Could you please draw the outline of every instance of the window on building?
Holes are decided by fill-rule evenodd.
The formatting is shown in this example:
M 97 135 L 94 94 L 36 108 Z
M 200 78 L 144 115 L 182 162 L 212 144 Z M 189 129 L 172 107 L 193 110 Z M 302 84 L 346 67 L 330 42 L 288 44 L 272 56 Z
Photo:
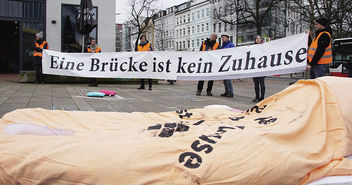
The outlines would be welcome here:
M 62 4 L 61 9 L 61 40 L 61 51 L 66 52 L 82 52 L 82 48 L 81 43 L 82 39 L 80 34 L 78 32 L 76 26 L 76 19 L 78 15 L 78 9 L 79 5 L 76 5 Z M 99 43 L 99 38 L 97 38 L 97 28 L 94 28 L 92 32 L 88 36 L 97 39 L 98 45 Z M 98 8 L 94 7 L 93 10 L 96 16 L 97 9 Z M 98 21 L 97 17 L 94 18 Z
M 221 23 L 219 23 L 219 34 L 221 31 Z
M 190 14 L 187 15 L 188 22 L 190 22 Z
M 186 15 L 184 15 L 183 18 L 183 23 L 186 23 Z
M 178 30 L 176 30 L 176 37 L 178 37 Z
M 178 50 L 178 42 L 176 42 L 176 50 Z
M 176 23 L 178 26 L 179 22 L 179 18 L 178 17 Z
M 209 14 L 209 8 L 206 8 L 206 15 L 208 18 Z
M 216 11 L 217 11 L 215 7 L 213 11 L 213 16 L 216 17 Z
M 201 32 L 200 31 L 200 25 L 197 25 L 197 33 Z
M 185 41 L 183 41 L 183 48 L 186 48 Z
M 209 31 L 209 23 L 206 23 L 206 31 Z
M 213 26 L 213 32 L 216 33 L 216 23 L 214 23 Z
M 188 29 L 188 35 L 190 35 L 190 27 L 186 28 Z
M 194 48 L 194 40 L 192 40 L 192 48 Z
M 195 29 L 193 25 L 192 28 L 192 34 L 194 34 Z
M 197 39 L 197 47 L 201 46 L 200 45 L 199 39 Z
M 186 35 L 185 28 L 183 28 L 183 35 Z
M 197 19 L 200 19 L 200 13 L 201 12 L 197 11 Z
M 187 43 L 188 48 L 190 48 L 190 40 L 188 40 Z
M 203 33 L 205 29 L 204 28 L 204 24 L 202 24 L 202 28 L 201 29 Z
M 224 30 L 226 33 L 227 29 L 227 23 L 224 23 Z
M 204 10 L 205 11 L 204 9 L 201 10 L 202 14 L 202 18 L 204 18 L 205 14 Z

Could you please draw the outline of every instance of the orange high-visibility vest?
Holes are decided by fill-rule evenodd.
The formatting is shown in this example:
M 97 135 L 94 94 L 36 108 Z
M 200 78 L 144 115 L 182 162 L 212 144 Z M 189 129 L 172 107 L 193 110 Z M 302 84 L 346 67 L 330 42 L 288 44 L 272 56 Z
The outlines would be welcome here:
M 35 43 L 35 47 L 37 48 L 46 49 L 48 49 L 48 45 L 47 44 L 47 48 L 44 48 L 44 45 L 48 43 L 45 41 L 43 41 L 42 44 L 39 45 L 36 41 Z M 33 56 L 37 56 L 42 57 L 42 52 L 37 52 L 39 51 L 34 50 Z
M 318 41 L 320 37 L 323 33 L 327 33 L 331 40 L 331 36 L 330 33 L 326 32 L 322 32 L 316 37 L 315 37 L 310 46 L 308 49 L 308 55 L 307 53 L 308 62 L 311 62 L 316 51 L 318 46 Z M 332 57 L 331 41 L 329 45 L 327 48 L 326 48 L 324 53 L 320 60 L 319 60 L 317 64 L 327 64 L 332 62 Z
M 94 51 L 95 53 L 99 53 L 101 50 L 102 49 L 98 46 Z M 90 54 L 92 50 L 90 47 L 87 47 L 87 50 Z
M 138 46 L 138 51 L 149 51 L 150 45 L 150 43 L 147 43 L 147 44 L 143 46 L 139 45 Z
M 218 47 L 219 45 L 220 44 L 216 42 L 212 48 L 212 50 L 216 50 Z M 203 41 L 202 47 L 202 51 L 205 51 L 206 45 L 205 46 L 205 41 Z

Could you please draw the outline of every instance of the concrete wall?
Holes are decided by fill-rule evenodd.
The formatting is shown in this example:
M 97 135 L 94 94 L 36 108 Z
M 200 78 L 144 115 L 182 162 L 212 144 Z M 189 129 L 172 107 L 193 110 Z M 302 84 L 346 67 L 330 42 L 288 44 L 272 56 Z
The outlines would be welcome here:
M 115 0 L 92 0 L 94 6 L 98 7 L 98 43 L 101 47 L 104 52 L 115 52 L 116 31 L 115 26 L 116 25 L 115 21 L 115 4 L 116 4 Z M 80 5 L 80 0 L 51 0 L 47 2 L 46 12 L 46 39 L 48 42 L 51 50 L 57 51 L 61 51 L 61 4 L 73 4 Z M 56 20 L 56 24 L 52 24 L 52 20 Z

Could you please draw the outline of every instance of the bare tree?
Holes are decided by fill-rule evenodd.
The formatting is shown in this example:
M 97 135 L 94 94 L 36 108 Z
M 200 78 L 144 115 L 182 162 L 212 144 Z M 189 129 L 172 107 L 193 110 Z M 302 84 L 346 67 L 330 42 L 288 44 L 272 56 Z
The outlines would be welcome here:
M 166 39 L 167 34 L 165 33 L 167 32 L 165 27 L 165 23 L 164 20 L 160 19 L 162 20 L 158 21 L 158 25 L 156 25 L 154 29 L 155 31 L 155 35 L 156 39 L 155 46 L 159 51 L 163 51 L 167 48 Z
M 334 37 L 337 38 L 352 36 L 351 18 L 352 14 L 352 5 L 350 0 L 289 0 L 289 2 L 294 5 L 290 8 L 295 12 L 300 14 L 304 20 L 310 23 L 310 30 L 314 30 L 315 18 L 321 16 L 325 16 L 329 21 L 332 29 Z
M 147 32 L 149 28 L 150 29 L 154 26 L 150 24 L 154 14 L 159 10 L 157 10 L 158 4 L 158 0 L 129 0 L 129 4 L 131 12 L 131 18 L 130 20 L 131 24 L 137 28 L 137 38 L 135 42 L 135 49 L 137 49 L 138 45 L 138 39 L 142 34 Z
M 278 0 L 225 0 L 220 3 L 221 4 L 217 3 L 217 0 L 209 0 L 209 2 L 215 5 L 215 12 L 213 12 L 213 18 L 226 23 L 236 25 L 240 27 L 256 27 L 256 34 L 261 35 L 263 27 L 269 24 L 273 20 L 270 20 L 270 15 L 271 11 L 282 1 Z

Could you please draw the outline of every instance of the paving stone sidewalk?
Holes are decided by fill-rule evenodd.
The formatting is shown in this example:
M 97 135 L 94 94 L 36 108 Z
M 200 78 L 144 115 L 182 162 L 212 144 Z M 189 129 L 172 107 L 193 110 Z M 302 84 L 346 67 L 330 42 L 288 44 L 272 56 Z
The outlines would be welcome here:
M 252 79 L 233 80 L 235 93 L 233 98 L 228 98 L 219 96 L 224 92 L 224 86 L 222 81 L 215 81 L 213 89 L 214 97 L 206 96 L 204 89 L 201 97 L 196 95 L 196 90 L 197 82 L 193 81 L 177 81 L 175 85 L 171 85 L 165 81 L 159 81 L 159 84 L 155 84 L 152 91 L 146 90 L 137 90 L 138 84 L 101 84 L 97 87 L 90 87 L 86 84 L 40 84 L 13 82 L 6 82 L 0 81 L 0 117 L 9 112 L 17 109 L 28 108 L 35 108 L 39 107 L 52 110 L 87 111 L 143 112 L 156 112 L 173 111 L 183 109 L 201 108 L 207 105 L 225 105 L 243 110 L 252 107 L 255 103 L 251 101 L 254 97 L 254 91 Z M 290 83 L 297 81 L 297 79 L 278 77 L 266 77 L 266 98 L 288 87 Z M 117 96 L 100 98 L 86 97 L 86 92 L 98 91 L 104 89 L 113 90 L 117 92 Z M 206 82 L 204 88 L 206 89 Z

